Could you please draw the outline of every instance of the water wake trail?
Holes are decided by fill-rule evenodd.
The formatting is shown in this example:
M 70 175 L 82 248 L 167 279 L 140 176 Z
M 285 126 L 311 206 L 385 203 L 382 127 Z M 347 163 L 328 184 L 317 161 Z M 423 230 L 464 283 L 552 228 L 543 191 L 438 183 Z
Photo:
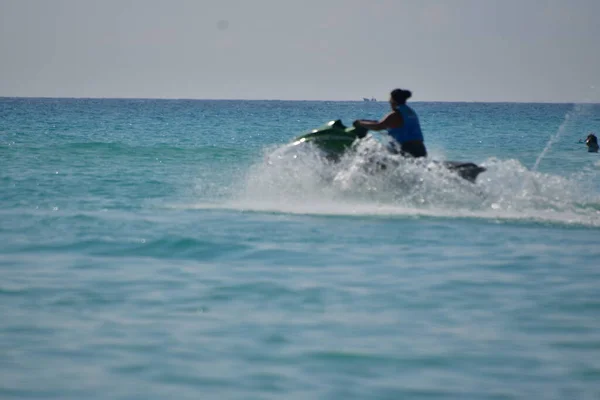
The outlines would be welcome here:
M 248 211 L 300 214 L 337 215 L 353 215 L 424 216 L 454 218 L 468 217 L 499 220 L 525 220 L 600 227 L 600 198 L 595 191 L 587 189 L 585 183 L 597 179 L 598 171 L 594 169 L 581 175 L 566 177 L 528 170 L 519 160 L 502 160 L 491 158 L 481 164 L 488 169 L 478 177 L 475 185 L 442 168 L 420 166 L 400 161 L 396 167 L 374 173 L 369 163 L 372 155 L 378 153 L 380 144 L 364 143 L 369 151 L 350 154 L 335 166 L 314 154 L 295 155 L 289 158 L 268 158 L 249 169 L 229 197 L 219 204 L 197 204 L 191 208 L 219 208 Z

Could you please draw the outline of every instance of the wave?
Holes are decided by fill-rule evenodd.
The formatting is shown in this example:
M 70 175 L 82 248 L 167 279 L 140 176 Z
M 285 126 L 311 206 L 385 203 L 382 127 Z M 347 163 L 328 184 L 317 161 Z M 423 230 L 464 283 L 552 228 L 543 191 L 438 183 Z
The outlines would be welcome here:
M 381 152 L 381 143 L 365 141 L 362 145 L 335 165 L 325 160 L 316 152 L 308 150 L 301 154 L 286 155 L 279 149 L 268 149 L 263 161 L 253 165 L 224 202 L 195 204 L 193 208 L 221 208 L 248 211 L 303 214 L 332 215 L 421 217 L 470 218 L 535 221 L 600 227 L 600 197 L 594 183 L 598 178 L 598 169 L 586 170 L 568 177 L 529 170 L 517 160 L 490 158 L 478 163 L 487 169 L 473 185 L 447 170 L 429 164 L 427 168 L 396 158 L 395 167 L 375 174 L 368 168 L 372 155 Z
M 61 252 L 84 254 L 100 257 L 140 257 L 172 259 L 201 259 L 207 262 L 213 261 L 223 258 L 224 254 L 231 258 L 240 257 L 248 252 L 248 246 L 237 243 L 231 243 L 215 240 L 199 240 L 191 237 L 171 236 L 149 239 L 141 238 L 122 238 L 104 237 L 89 239 L 82 239 L 72 238 L 58 240 L 53 242 L 24 244 L 17 250 L 23 254 L 41 253 L 55 254 Z
M 211 159 L 216 159 L 247 156 L 247 152 L 244 148 L 229 146 L 206 145 L 202 146 L 188 145 L 183 145 L 175 146 L 171 144 L 132 144 L 117 142 L 86 141 L 82 142 L 56 143 L 44 146 L 34 145 L 25 146 L 29 153 L 42 154 L 58 154 L 67 153 L 71 156 L 84 156 L 117 157 L 124 156 L 147 157 L 171 158 L 178 157 L 203 157 Z

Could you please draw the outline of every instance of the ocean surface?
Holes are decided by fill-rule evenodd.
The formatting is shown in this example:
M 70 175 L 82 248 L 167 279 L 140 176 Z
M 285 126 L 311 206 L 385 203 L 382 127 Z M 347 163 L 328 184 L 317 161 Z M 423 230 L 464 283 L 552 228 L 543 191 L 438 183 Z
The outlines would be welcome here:
M 312 152 L 296 157 L 272 157 L 295 136 L 337 118 L 348 125 L 358 118 L 380 118 L 390 107 L 382 102 L 238 101 L 47 99 L 0 98 L 0 399 L 600 399 L 600 154 L 587 152 L 581 141 L 589 131 L 600 132 L 600 104 L 412 103 L 422 122 L 430 158 L 476 162 L 487 168 L 474 185 L 442 172 L 403 165 L 376 176 L 364 172 L 365 153 L 352 153 L 337 166 L 329 165 Z M 375 133 L 360 146 L 375 153 L 385 142 L 385 135 Z

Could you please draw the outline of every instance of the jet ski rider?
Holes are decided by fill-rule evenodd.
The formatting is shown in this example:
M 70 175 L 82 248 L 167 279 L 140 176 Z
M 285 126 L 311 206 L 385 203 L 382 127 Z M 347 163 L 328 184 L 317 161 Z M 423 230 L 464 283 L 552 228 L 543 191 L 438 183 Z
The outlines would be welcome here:
M 389 100 L 392 111 L 385 116 L 381 121 L 363 120 L 358 120 L 354 121 L 354 127 L 361 126 L 369 130 L 379 131 L 385 129 L 390 136 L 394 139 L 388 148 L 392 153 L 415 157 L 427 157 L 427 152 L 424 144 L 424 140 L 418 117 L 414 110 L 405 103 L 412 95 L 411 90 L 395 89 L 391 91 Z

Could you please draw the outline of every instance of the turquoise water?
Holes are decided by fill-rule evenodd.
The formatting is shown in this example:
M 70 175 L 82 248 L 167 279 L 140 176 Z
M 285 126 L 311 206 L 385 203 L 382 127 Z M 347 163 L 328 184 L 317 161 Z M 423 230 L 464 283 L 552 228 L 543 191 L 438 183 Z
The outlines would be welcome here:
M 361 171 L 362 153 L 347 157 L 329 180 L 320 179 L 333 169 L 311 153 L 302 158 L 271 158 L 296 135 L 332 119 L 378 118 L 387 111 L 386 103 L 244 101 L 18 99 L 0 98 L 0 397 L 4 399 L 207 399 L 359 399 L 596 399 L 600 397 L 600 155 L 587 152 L 579 140 L 600 127 L 600 105 L 533 104 L 417 103 L 431 158 L 479 162 L 488 168 L 473 186 L 443 174 L 405 166 L 373 178 Z M 375 151 L 384 138 L 376 133 L 362 148 Z

